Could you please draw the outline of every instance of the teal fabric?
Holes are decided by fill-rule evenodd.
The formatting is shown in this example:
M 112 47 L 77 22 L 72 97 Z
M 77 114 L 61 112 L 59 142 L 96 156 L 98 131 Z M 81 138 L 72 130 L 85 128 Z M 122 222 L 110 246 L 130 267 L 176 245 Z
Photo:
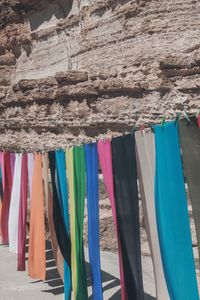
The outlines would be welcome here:
M 192 245 L 187 204 L 182 167 L 177 124 L 172 121 L 161 126 L 154 126 L 156 149 L 156 166 L 155 189 L 155 199 L 156 211 L 159 239 L 164 271 L 168 289 L 171 300 L 197 300 L 199 299 Z
M 68 193 L 67 186 L 66 171 L 65 152 L 61 150 L 57 150 L 56 153 L 57 174 L 57 182 L 59 189 L 58 188 L 59 192 L 58 195 L 60 199 L 59 200 L 62 204 L 62 210 L 64 218 L 66 230 L 70 236 L 69 214 L 68 213 Z M 64 261 L 64 282 L 65 300 L 70 300 L 71 298 L 71 273 L 70 268 L 67 263 L 68 262 Z

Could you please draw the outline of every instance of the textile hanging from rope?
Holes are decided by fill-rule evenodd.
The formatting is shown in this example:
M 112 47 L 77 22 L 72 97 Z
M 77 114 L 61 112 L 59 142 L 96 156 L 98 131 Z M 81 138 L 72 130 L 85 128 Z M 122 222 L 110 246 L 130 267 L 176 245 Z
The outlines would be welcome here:
M 16 154 L 14 153 L 10 153 L 11 168 L 12 176 L 13 177 L 14 176 L 15 162 L 16 158 Z
M 60 203 L 62 204 L 62 208 L 64 221 L 65 228 L 69 237 L 70 233 L 69 221 L 68 204 L 68 192 L 67 188 L 66 169 L 65 156 L 65 152 L 61 150 L 57 150 L 59 151 L 56 151 L 56 156 L 57 174 L 57 178 L 60 198 Z M 70 267 L 66 261 L 64 261 L 64 284 L 65 298 L 66 300 L 70 300 L 71 298 L 71 271 Z M 71 245 L 68 246 L 71 247 Z
M 117 222 L 117 218 L 115 200 L 114 190 L 113 173 L 112 161 L 111 144 L 110 140 L 107 139 L 107 140 L 102 141 L 101 139 L 98 143 L 98 150 L 99 158 L 103 175 L 106 188 L 110 200 L 113 217 L 115 225 L 116 232 L 118 244 L 119 260 L 120 278 L 121 290 L 121 294 L 122 300 L 126 300 L 127 299 L 127 295 L 125 283 L 124 278 L 124 273 L 122 259 L 122 253 L 120 237 L 119 232 L 119 227 Z
M 75 215 L 76 237 L 76 243 L 75 256 L 77 271 L 77 291 L 74 299 L 79 300 L 79 299 L 86 300 L 88 299 L 87 285 L 86 270 L 84 258 L 83 235 L 84 216 L 85 198 L 85 155 L 83 146 L 73 147 L 74 165 L 74 196 L 75 204 L 74 202 L 75 210 Z
M 92 296 L 94 300 L 103 300 L 102 286 L 101 275 L 100 256 L 99 233 L 99 197 L 98 193 L 99 189 L 98 184 L 98 160 L 97 143 L 92 144 L 86 144 L 84 147 L 85 150 L 86 168 L 87 196 L 88 221 L 88 233 L 89 255 L 90 267 L 92 282 Z
M 71 244 L 71 260 L 72 264 L 71 267 L 72 281 L 73 299 L 77 298 L 76 297 L 77 291 L 77 271 L 75 251 L 76 251 L 76 234 L 75 213 L 75 209 L 74 188 L 74 173 L 73 152 L 73 148 L 66 150 L 66 160 L 67 172 L 69 188 L 69 192 L 70 212 L 70 224 Z
M 187 120 L 179 120 L 179 130 L 182 153 L 184 169 L 186 177 L 186 181 L 188 184 L 189 191 L 191 203 L 192 203 L 193 213 L 196 230 L 198 244 L 199 256 L 200 258 L 200 203 L 199 199 L 200 195 L 200 178 L 199 174 L 200 166 L 200 130 L 198 126 L 196 118 L 195 117 L 190 119 L 191 121 L 189 124 Z
M 2 203 L 3 197 L 3 183 L 2 168 L 2 154 L 0 151 L 0 198 Z
M 160 246 L 165 276 L 170 297 L 170 299 L 182 300 L 183 299 L 199 299 L 193 254 L 188 211 L 181 161 L 180 150 L 178 136 L 177 124 L 174 122 L 169 122 L 161 126 L 155 126 L 154 129 L 155 133 L 156 155 L 156 168 L 155 191 L 155 197 L 157 221 Z
M 45 192 L 47 207 L 48 220 L 50 233 L 51 242 L 55 261 L 59 274 L 64 283 L 64 259 L 61 253 L 58 243 L 55 230 L 53 218 L 53 201 L 51 189 L 50 190 L 48 179 L 48 174 L 49 166 L 48 153 L 44 153 L 42 158 L 43 162 L 43 176 L 44 180 Z
M 2 237 L 1 228 L 1 215 L 2 209 L 3 193 L 3 185 L 2 170 L 2 153 L 0 152 L 0 239 L 1 237 Z M 1 242 L 1 238 L 0 240 L 0 244 Z
M 21 178 L 22 158 L 22 154 L 16 154 L 16 161 L 14 171 L 13 181 L 11 197 L 10 203 L 9 216 L 8 224 L 9 234 L 9 250 L 12 252 L 17 253 L 18 251 L 18 228 L 19 212 L 20 194 Z
M 33 171 L 32 184 L 31 200 L 30 207 L 30 228 L 29 239 L 28 262 L 28 270 L 29 276 L 36 279 L 45 280 L 46 270 L 45 242 L 45 232 L 44 209 L 44 200 L 42 178 L 42 158 L 40 154 L 35 154 L 34 167 Z
M 2 154 L 2 167 L 3 187 L 3 200 L 2 204 L 1 221 L 2 244 L 8 244 L 9 242 L 8 226 L 9 212 L 10 206 L 10 202 L 12 187 L 12 173 L 11 168 L 10 153 L 6 153 L 8 152 Z
M 53 193 L 53 217 L 55 230 L 58 243 L 61 252 L 65 260 L 70 268 L 71 268 L 71 243 L 70 238 L 66 229 L 65 224 L 63 212 L 63 209 L 61 200 L 59 200 L 57 188 L 56 183 L 56 166 L 55 153 L 54 151 L 50 151 L 48 155 L 49 155 L 49 164 L 51 173 L 51 177 Z
M 138 174 L 140 186 L 141 196 L 143 207 L 146 228 L 148 240 L 150 247 L 151 254 L 153 263 L 156 286 L 156 300 L 170 300 L 164 274 L 161 256 L 160 249 L 156 217 L 155 204 L 154 184 L 155 174 L 155 144 L 154 135 L 150 129 L 148 132 L 142 131 L 144 132 L 139 131 L 135 132 L 135 137 L 136 141 Z
M 33 153 L 28 153 L 28 174 L 29 190 L 29 195 L 31 195 L 32 185 L 33 167 L 34 169 L 34 157 Z
M 137 179 L 136 168 L 135 145 L 135 140 L 134 136 L 128 135 L 121 137 L 113 138 L 111 143 L 112 145 L 113 169 L 117 216 L 119 227 L 119 231 L 122 248 L 122 253 L 125 281 L 128 299 L 143 300 L 144 296 L 142 276 L 141 257 L 140 232 L 139 227 L 139 211 L 138 198 Z
M 24 271 L 25 269 L 25 255 L 26 235 L 26 231 L 27 211 L 27 206 L 28 186 L 28 169 L 27 158 L 27 154 L 23 154 L 22 157 L 21 177 L 20 190 L 19 212 L 18 225 L 18 263 L 17 270 L 20 271 Z

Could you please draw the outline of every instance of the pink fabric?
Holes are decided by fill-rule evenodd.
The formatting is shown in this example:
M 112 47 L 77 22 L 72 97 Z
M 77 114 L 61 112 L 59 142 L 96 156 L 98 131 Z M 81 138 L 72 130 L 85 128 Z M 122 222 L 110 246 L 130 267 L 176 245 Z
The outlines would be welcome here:
M 98 143 L 98 150 L 99 158 L 103 175 L 106 188 L 110 201 L 115 225 L 117 234 L 118 246 L 119 258 L 120 278 L 121 286 L 122 300 L 126 300 L 127 298 L 126 288 L 124 278 L 124 273 L 122 261 L 122 252 L 119 234 L 119 230 L 117 220 L 114 191 L 112 162 L 111 143 L 108 139 L 104 141 L 100 140 Z
M 22 161 L 21 177 L 20 196 L 19 210 L 18 229 L 18 263 L 17 270 L 20 271 L 24 271 L 25 269 L 25 255 L 26 235 L 26 230 L 27 210 L 27 206 L 28 186 L 28 167 L 27 154 L 23 154 Z

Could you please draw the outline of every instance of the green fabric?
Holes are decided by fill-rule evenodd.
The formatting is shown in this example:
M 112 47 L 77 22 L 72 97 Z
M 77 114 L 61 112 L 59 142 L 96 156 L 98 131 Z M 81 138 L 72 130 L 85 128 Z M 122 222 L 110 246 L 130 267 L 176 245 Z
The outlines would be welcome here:
M 84 217 L 85 195 L 85 160 L 84 149 L 83 145 L 78 147 L 74 147 L 73 152 L 74 150 L 74 190 L 75 212 L 75 218 L 76 240 L 75 255 L 77 271 L 77 292 L 75 296 L 75 300 L 83 300 L 88 299 L 87 284 L 86 271 L 85 267 L 83 241 L 83 235 Z

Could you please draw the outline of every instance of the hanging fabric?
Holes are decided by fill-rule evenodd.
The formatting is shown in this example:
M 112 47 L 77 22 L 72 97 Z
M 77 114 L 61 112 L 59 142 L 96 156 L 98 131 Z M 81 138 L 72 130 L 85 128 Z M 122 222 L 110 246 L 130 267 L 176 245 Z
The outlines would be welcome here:
M 191 238 L 186 196 L 182 169 L 177 127 L 177 123 L 173 122 L 169 122 L 161 126 L 155 126 L 154 129 L 155 133 L 156 155 L 156 168 L 155 191 L 155 197 L 156 211 L 159 239 L 162 258 L 164 271 L 170 298 L 171 299 L 181 300 L 186 299 L 199 299 L 197 284 Z
M 45 242 L 45 232 L 44 209 L 44 201 L 42 175 L 42 158 L 40 154 L 35 154 L 34 166 L 33 170 L 32 183 L 31 199 L 30 206 L 30 228 L 29 239 L 28 262 L 28 268 L 29 276 L 36 279 L 45 280 L 46 270 Z
M 56 165 L 55 152 L 50 150 L 49 155 L 49 163 L 50 167 L 52 184 L 53 194 L 53 217 L 55 230 L 58 243 L 61 252 L 65 260 L 70 268 L 71 268 L 71 243 L 70 238 L 66 229 L 64 220 L 62 203 L 59 199 L 58 194 L 56 183 Z
M 14 174 L 13 181 L 11 197 L 9 213 L 9 222 L 8 220 L 9 228 L 9 250 L 12 252 L 17 253 L 18 251 L 18 228 L 19 212 L 20 194 L 21 174 L 22 158 L 22 154 L 16 154 L 16 161 L 14 170 Z
M 101 276 L 100 255 L 99 232 L 99 197 L 98 174 L 98 160 L 97 143 L 87 144 L 84 147 L 85 150 L 86 168 L 87 196 L 88 221 L 88 234 L 89 254 L 90 268 L 91 272 L 92 284 L 92 291 L 93 295 L 92 296 L 94 300 L 102 300 L 103 298 Z
M 20 271 L 24 271 L 25 269 L 25 256 L 26 236 L 26 231 L 27 211 L 27 207 L 28 187 L 28 169 L 27 158 L 27 154 L 23 154 L 22 159 L 21 175 L 20 194 L 19 208 L 18 229 L 18 265 L 17 270 Z
M 110 200 L 113 217 L 115 225 L 116 232 L 118 244 L 119 260 L 120 278 L 121 288 L 121 292 L 122 300 L 126 300 L 127 298 L 126 288 L 124 278 L 124 273 L 122 259 L 122 253 L 120 237 L 119 233 L 119 229 L 117 221 L 116 207 L 115 202 L 114 187 L 113 176 L 112 157 L 111 148 L 111 144 L 110 140 L 106 139 L 108 140 L 100 140 L 98 143 L 98 150 L 99 158 L 103 175 L 106 188 Z
M 2 209 L 3 193 L 3 185 L 2 170 L 2 152 L 0 152 L 0 244 L 2 241 L 1 237 L 2 239 L 1 226 L 1 215 Z
M 12 176 L 13 177 L 14 176 L 15 162 L 16 157 L 15 153 L 10 153 L 11 168 Z
M 88 299 L 87 284 L 86 271 L 84 257 L 83 233 L 84 219 L 85 195 L 85 159 L 84 148 L 83 146 L 73 147 L 74 165 L 74 197 L 75 215 L 76 237 L 76 245 L 75 254 L 77 273 L 77 288 L 76 297 L 73 299 L 80 300 L 78 299 L 86 300 Z
M 71 253 L 71 258 L 72 266 L 71 270 L 72 274 L 72 281 L 73 299 L 76 299 L 77 291 L 77 271 L 76 250 L 76 218 L 75 205 L 74 184 L 74 173 L 73 152 L 73 148 L 66 150 L 66 160 L 67 170 L 69 189 L 70 210 L 70 223 L 71 243 L 72 250 Z
M 137 177 L 136 168 L 135 145 L 135 137 L 130 135 L 126 135 L 121 137 L 113 138 L 111 143 L 112 145 L 113 169 L 117 216 L 118 220 L 120 237 L 122 248 L 123 266 L 128 299 L 143 300 L 144 296 L 142 276 L 141 257 L 140 232 L 139 225 L 139 207 L 138 200 Z
M 12 187 L 12 175 L 11 168 L 10 153 L 6 153 L 8 152 L 2 154 L 2 166 L 3 186 L 3 199 L 2 206 L 1 221 L 2 241 L 3 244 L 7 244 L 9 243 L 8 224 L 9 215 L 10 203 Z
M 34 154 L 32 153 L 28 153 L 28 174 L 29 190 L 29 195 L 31 195 L 31 193 L 32 187 L 31 189 L 32 183 L 33 170 L 34 166 Z
M 143 131 L 144 132 L 139 131 L 135 132 L 136 145 L 137 153 L 136 157 L 137 159 L 138 172 L 140 187 L 142 201 L 145 221 L 148 240 L 150 246 L 151 254 L 153 262 L 154 271 L 156 286 L 156 300 L 170 300 L 166 284 L 163 268 L 160 250 L 156 218 L 155 203 L 154 187 L 155 171 L 155 144 L 154 135 L 151 130 Z
M 179 121 L 179 127 L 180 141 L 182 152 L 183 161 L 184 169 L 186 177 L 186 181 L 188 184 L 189 191 L 191 203 L 192 204 L 194 220 L 196 229 L 197 239 L 198 243 L 199 257 L 200 259 L 200 198 L 199 200 L 200 194 L 200 178 L 199 174 L 200 166 L 200 130 L 198 126 L 196 118 L 190 118 L 191 122 L 190 124 L 184 119 Z
M 53 218 L 53 204 L 52 193 L 49 185 L 48 178 L 49 163 L 48 158 L 48 153 L 44 153 L 42 157 L 43 165 L 43 176 L 44 180 L 45 194 L 47 206 L 48 221 L 49 225 L 50 235 L 53 252 L 56 265 L 61 278 L 64 283 L 64 259 L 59 248 L 55 230 Z
M 68 201 L 68 195 L 67 184 L 66 173 L 65 152 L 62 150 L 58 150 L 57 152 L 56 150 L 56 155 L 57 175 L 58 183 L 59 193 L 61 200 L 63 215 L 64 220 L 65 228 L 69 237 L 70 233 L 69 222 Z M 70 300 L 71 298 L 71 272 L 70 267 L 66 261 L 64 261 L 64 282 L 65 298 L 66 300 Z M 71 244 L 68 246 L 71 247 Z

